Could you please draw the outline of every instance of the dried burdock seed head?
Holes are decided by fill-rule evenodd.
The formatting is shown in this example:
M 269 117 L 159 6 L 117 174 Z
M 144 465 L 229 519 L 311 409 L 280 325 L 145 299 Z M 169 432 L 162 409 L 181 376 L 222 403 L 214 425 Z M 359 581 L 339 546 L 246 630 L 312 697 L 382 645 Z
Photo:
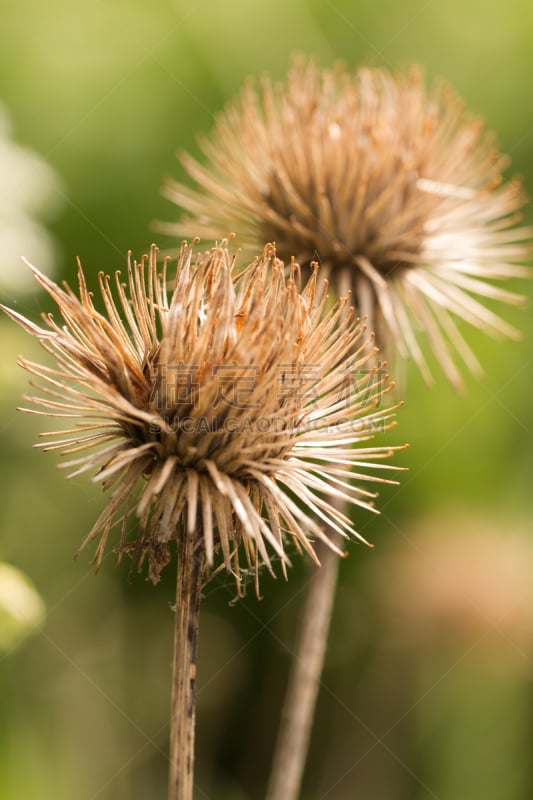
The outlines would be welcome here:
M 111 532 L 118 527 L 117 553 L 131 552 L 137 561 L 148 557 L 150 578 L 155 582 L 170 557 L 170 540 L 199 532 L 208 570 L 221 563 L 235 575 L 239 589 L 243 570 L 256 572 L 262 563 L 272 570 L 272 554 L 286 567 L 288 541 L 313 555 L 312 539 L 328 539 L 321 524 L 346 536 L 352 531 L 350 520 L 325 498 L 339 498 L 371 510 L 374 494 L 363 487 L 367 481 L 382 481 L 379 471 L 394 448 L 366 446 L 376 431 L 393 426 L 394 411 L 382 403 L 389 386 L 385 373 L 367 363 L 376 356 L 373 339 L 347 309 L 346 299 L 329 308 L 325 290 L 317 297 L 317 269 L 301 290 L 297 264 L 286 273 L 272 246 L 236 277 L 232 276 L 233 260 L 224 244 L 194 258 L 192 248 L 184 243 L 169 285 L 170 269 L 168 260 L 158 267 L 156 246 L 139 263 L 129 260 L 126 282 L 117 272 L 114 281 L 101 273 L 99 281 L 104 312 L 97 311 L 80 266 L 78 298 L 67 285 L 62 289 L 33 267 L 35 276 L 57 304 L 64 322 L 61 327 L 50 315 L 44 316 L 47 327 L 42 329 L 10 309 L 3 310 L 38 338 L 57 363 L 54 368 L 22 360 L 21 365 L 38 379 L 38 393 L 29 398 L 37 413 L 70 419 L 69 429 L 46 434 L 45 450 L 60 450 L 73 476 L 89 470 L 111 495 L 108 504 L 85 540 L 100 539 L 94 560 L 99 567 Z M 130 527 L 135 531 L 133 543 L 128 540 Z M 347 470 L 354 466 L 353 484 Z M 139 524 L 129 524 L 135 513 Z
M 212 138 L 200 142 L 207 160 L 204 166 L 186 154 L 181 158 L 196 188 L 169 181 L 163 193 L 190 214 L 178 223 L 160 224 L 160 230 L 181 236 L 195 232 L 212 239 L 231 228 L 243 243 L 256 247 L 258 242 L 275 241 L 281 259 L 293 256 L 303 265 L 319 259 L 339 295 L 351 288 L 358 311 L 367 317 L 381 347 L 414 358 L 428 383 L 431 379 L 419 335 L 422 331 L 450 381 L 458 388 L 463 384 L 455 361 L 458 354 L 471 372 L 480 375 L 481 367 L 457 326 L 458 318 L 494 336 L 517 338 L 518 332 L 487 307 L 485 299 L 520 305 L 525 298 L 497 286 L 492 282 L 531 274 L 524 264 L 532 255 L 532 228 L 517 225 L 525 198 L 519 180 L 504 183 L 502 174 L 508 162 L 480 120 L 466 113 L 462 102 L 446 84 L 438 83 L 426 92 L 419 69 L 395 76 L 382 69 L 361 69 L 352 74 L 341 67 L 321 70 L 312 60 L 298 57 L 283 84 L 274 84 L 265 77 L 257 90 L 250 82 L 217 118 Z

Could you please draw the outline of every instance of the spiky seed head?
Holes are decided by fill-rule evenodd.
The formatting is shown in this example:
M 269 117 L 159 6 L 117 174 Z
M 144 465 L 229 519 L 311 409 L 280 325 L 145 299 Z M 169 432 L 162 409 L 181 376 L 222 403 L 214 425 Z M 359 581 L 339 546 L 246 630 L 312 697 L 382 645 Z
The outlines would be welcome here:
M 232 276 L 233 260 L 225 244 L 195 257 L 191 246 L 183 244 L 169 289 L 169 259 L 158 266 L 156 246 L 138 263 L 129 258 L 126 280 L 117 271 L 114 280 L 100 272 L 99 282 L 103 311 L 97 311 L 80 265 L 78 297 L 66 284 L 61 288 L 32 266 L 36 279 L 57 304 L 64 324 L 45 314 L 46 328 L 39 327 L 12 310 L 3 309 L 38 339 L 55 361 L 54 368 L 23 360 L 20 364 L 37 379 L 38 392 L 29 398 L 36 413 L 69 419 L 68 429 L 45 434 L 44 450 L 60 450 L 71 477 L 89 470 L 110 494 L 109 501 L 84 542 L 99 539 L 94 561 L 100 566 L 111 531 L 118 529 L 117 553 L 131 552 L 136 560 L 149 559 L 149 575 L 155 583 L 170 557 L 170 540 L 200 534 L 208 568 L 221 564 L 235 574 L 239 588 L 243 570 L 257 573 L 260 563 L 272 570 L 272 555 L 279 557 L 285 571 L 288 541 L 314 556 L 313 539 L 329 540 L 322 523 L 346 536 L 351 530 L 350 520 L 331 503 L 335 497 L 372 510 L 374 494 L 364 487 L 367 481 L 383 481 L 379 471 L 394 448 L 367 446 L 375 431 L 393 426 L 394 411 L 381 401 L 389 386 L 386 374 L 368 363 L 376 354 L 372 338 L 348 311 L 346 298 L 331 308 L 325 291 L 317 293 L 317 269 L 302 289 L 294 262 L 287 276 L 271 245 L 246 269 Z M 349 467 L 355 467 L 355 483 L 349 481 Z
M 415 359 L 428 383 L 432 380 L 419 339 L 422 330 L 450 381 L 459 388 L 463 382 L 455 362 L 458 354 L 470 371 L 479 374 L 482 370 L 456 324 L 460 319 L 492 335 L 516 338 L 520 334 L 485 305 L 487 299 L 519 305 L 525 298 L 496 286 L 493 281 L 532 275 L 524 264 L 532 255 L 532 228 L 517 225 L 525 198 L 519 179 L 504 183 L 503 172 L 509 161 L 498 149 L 494 136 L 485 132 L 482 121 L 466 113 L 462 100 L 445 84 L 439 81 L 427 92 L 419 69 L 393 76 L 383 69 L 360 69 L 352 74 L 341 66 L 322 70 L 312 60 L 297 57 L 284 83 L 275 84 L 266 76 L 258 89 L 250 82 L 217 118 L 212 138 L 200 142 L 206 158 L 205 166 L 185 153 L 181 160 L 195 184 L 193 188 L 169 180 L 163 193 L 189 213 L 178 223 L 159 224 L 159 229 L 171 234 L 188 235 L 193 231 L 212 239 L 232 229 L 242 242 L 256 247 L 258 242 L 275 240 L 280 258 L 294 257 L 303 265 L 319 258 L 339 295 L 351 288 L 360 313 L 367 316 L 381 346 Z

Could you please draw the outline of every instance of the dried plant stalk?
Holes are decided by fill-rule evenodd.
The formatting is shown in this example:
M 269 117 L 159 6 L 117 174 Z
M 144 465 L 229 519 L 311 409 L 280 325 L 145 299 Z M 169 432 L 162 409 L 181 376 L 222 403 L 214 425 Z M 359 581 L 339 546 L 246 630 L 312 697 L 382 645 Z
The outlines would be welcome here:
M 311 734 L 314 714 L 326 649 L 337 582 L 339 559 L 330 548 L 319 543 L 316 550 L 321 565 L 312 564 L 307 593 L 302 613 L 298 640 L 285 697 L 266 798 L 266 800 L 295 800 L 299 795 Z
M 199 623 L 200 600 L 204 562 L 202 543 L 202 533 L 198 530 L 195 535 L 184 535 L 179 539 L 178 558 L 172 686 L 172 704 L 170 741 L 169 800 L 192 800 L 193 794 L 196 688 L 197 643 Z

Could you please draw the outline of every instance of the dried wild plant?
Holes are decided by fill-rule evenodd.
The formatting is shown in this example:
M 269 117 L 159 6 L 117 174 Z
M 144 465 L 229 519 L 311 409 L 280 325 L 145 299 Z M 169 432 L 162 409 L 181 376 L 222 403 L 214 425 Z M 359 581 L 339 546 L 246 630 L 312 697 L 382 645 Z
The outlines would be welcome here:
M 276 83 L 264 76 L 258 88 L 250 81 L 218 116 L 211 137 L 200 140 L 204 163 L 184 153 L 181 159 L 193 186 L 169 180 L 162 191 L 186 213 L 176 223 L 159 223 L 159 229 L 174 236 L 198 233 L 211 240 L 232 229 L 245 246 L 256 247 L 259 241 L 274 241 L 282 258 L 294 257 L 304 266 L 319 259 L 333 289 L 342 296 L 351 288 L 358 313 L 365 315 L 382 351 L 414 360 L 427 383 L 432 383 L 428 350 L 456 389 L 464 387 L 458 360 L 477 377 L 483 370 L 462 332 L 469 324 L 495 337 L 519 338 L 519 332 L 493 311 L 494 302 L 521 305 L 525 298 L 501 286 L 508 279 L 532 276 L 525 263 L 531 258 L 533 230 L 521 224 L 521 209 L 526 201 L 519 178 L 505 183 L 504 172 L 510 160 L 499 151 L 494 135 L 485 132 L 483 122 L 465 111 L 463 102 L 447 84 L 438 81 L 427 91 L 419 68 L 394 76 L 385 70 L 363 68 L 351 73 L 342 66 L 322 70 L 313 59 L 297 56 L 285 81 Z M 336 582 L 337 562 L 326 552 L 321 555 L 322 568 L 312 577 L 266 800 L 293 800 L 298 796 Z
M 346 298 L 329 307 L 326 290 L 317 294 L 317 268 L 302 289 L 297 265 L 293 263 L 287 275 L 272 246 L 236 277 L 232 276 L 233 259 L 224 245 L 194 257 L 193 248 L 184 244 L 172 276 L 167 259 L 158 267 L 156 247 L 138 263 L 129 261 L 126 282 L 117 271 L 114 281 L 100 272 L 99 282 L 103 311 L 97 310 L 79 266 L 79 297 L 66 285 L 60 287 L 32 266 L 33 275 L 58 306 L 64 324 L 45 314 L 42 328 L 7 307 L 4 312 L 38 338 L 56 364 L 48 367 L 21 359 L 21 365 L 37 379 L 30 412 L 69 420 L 69 428 L 45 434 L 45 450 L 60 450 L 71 476 L 88 471 L 111 492 L 107 505 L 83 544 L 99 539 L 94 562 L 100 567 L 111 532 L 118 528 L 116 548 L 120 558 L 127 551 L 137 561 L 148 560 L 149 577 L 155 582 L 171 557 L 171 542 L 178 543 L 178 575 L 171 758 L 170 799 L 189 800 L 192 794 L 194 670 L 201 582 L 219 564 L 233 574 L 241 593 L 243 573 L 254 572 L 257 587 L 260 564 L 273 571 L 273 557 L 280 560 L 283 572 L 289 561 L 287 549 L 300 549 L 314 557 L 313 540 L 323 541 L 342 554 L 320 524 L 346 537 L 353 530 L 349 518 L 331 503 L 336 498 L 373 511 L 373 493 L 363 484 L 385 481 L 378 470 L 391 468 L 381 462 L 396 448 L 368 445 L 375 432 L 394 426 L 394 410 L 381 401 L 391 385 L 384 373 L 368 365 L 375 351 L 372 337 L 348 309 Z
M 108 276 L 98 276 L 105 313 L 98 312 L 79 268 L 80 299 L 31 267 L 38 281 L 58 305 L 65 326 L 46 315 L 47 328 L 39 327 L 11 309 L 3 309 L 38 339 L 56 361 L 56 369 L 22 360 L 21 365 L 40 380 L 40 394 L 27 398 L 37 407 L 33 412 L 71 420 L 73 427 L 44 434 L 48 441 L 37 446 L 75 457 L 59 464 L 73 476 L 88 471 L 113 494 L 84 543 L 99 538 L 95 561 L 100 566 L 112 528 L 121 528 L 117 553 L 130 552 L 137 558 L 148 557 L 150 578 L 155 582 L 170 557 L 169 542 L 178 538 L 181 524 L 191 537 L 201 525 L 207 566 L 213 566 L 216 552 L 240 585 L 242 569 L 256 571 L 261 563 L 271 569 L 271 553 L 287 564 L 286 538 L 312 554 L 311 538 L 325 539 L 321 526 L 291 498 L 296 496 L 340 534 L 351 530 L 351 522 L 328 504 L 323 495 L 348 499 L 369 509 L 373 494 L 349 482 L 345 466 L 358 466 L 357 478 L 374 482 L 377 476 L 361 473 L 363 463 L 372 469 L 385 465 L 373 463 L 391 454 L 391 447 L 351 447 L 372 438 L 374 430 L 392 426 L 394 413 L 380 401 L 391 386 L 384 372 L 366 366 L 376 348 L 362 325 L 350 315 L 342 319 L 346 299 L 326 313 L 326 293 L 316 302 L 316 271 L 300 293 L 295 282 L 297 266 L 287 279 L 272 247 L 239 276 L 236 292 L 231 273 L 232 259 L 225 247 L 215 248 L 192 264 L 192 248 L 183 246 L 170 294 L 167 290 L 168 261 L 158 270 L 155 249 L 139 263 L 128 262 L 128 284 L 116 273 L 115 296 Z M 139 518 L 134 542 L 128 542 L 128 521 L 134 511 Z
M 359 314 L 366 316 L 381 348 L 415 360 L 427 382 L 432 382 L 422 341 L 424 337 L 452 384 L 461 389 L 462 379 L 456 363 L 457 354 L 471 372 L 479 376 L 481 367 L 456 322 L 464 321 L 496 337 L 519 338 L 519 332 L 488 307 L 486 300 L 520 305 L 525 299 L 493 282 L 532 275 L 524 264 L 531 256 L 532 229 L 518 224 L 525 199 L 519 178 L 506 183 L 502 175 L 510 160 L 498 150 L 494 135 L 485 132 L 483 122 L 465 111 L 463 102 L 446 83 L 438 82 L 427 92 L 420 71 L 414 67 L 407 74 L 391 75 L 386 70 L 362 68 L 352 74 L 341 66 L 321 70 L 314 61 L 299 56 L 282 84 L 264 76 L 258 89 L 250 82 L 218 116 L 212 136 L 201 141 L 205 165 L 185 153 L 181 159 L 195 186 L 168 180 L 163 193 L 189 214 L 176 223 L 160 223 L 159 229 L 178 236 L 194 233 L 213 239 L 232 229 L 240 242 L 256 247 L 258 242 L 275 241 L 281 259 L 293 256 L 303 265 L 319 259 L 339 295 L 351 288 Z

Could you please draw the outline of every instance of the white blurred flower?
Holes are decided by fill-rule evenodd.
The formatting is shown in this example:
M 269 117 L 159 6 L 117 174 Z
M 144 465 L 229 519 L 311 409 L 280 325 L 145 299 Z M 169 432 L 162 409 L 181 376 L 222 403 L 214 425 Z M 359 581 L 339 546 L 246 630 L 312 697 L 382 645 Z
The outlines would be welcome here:
M 55 217 L 63 204 L 60 182 L 51 166 L 40 156 L 28 148 L 16 144 L 11 138 L 11 127 L 7 110 L 0 104 L 0 250 L 2 257 L 0 264 L 0 290 L 7 293 L 34 290 L 34 284 L 21 260 L 21 256 L 42 264 L 47 273 L 51 274 L 57 259 L 56 244 L 44 224 Z

